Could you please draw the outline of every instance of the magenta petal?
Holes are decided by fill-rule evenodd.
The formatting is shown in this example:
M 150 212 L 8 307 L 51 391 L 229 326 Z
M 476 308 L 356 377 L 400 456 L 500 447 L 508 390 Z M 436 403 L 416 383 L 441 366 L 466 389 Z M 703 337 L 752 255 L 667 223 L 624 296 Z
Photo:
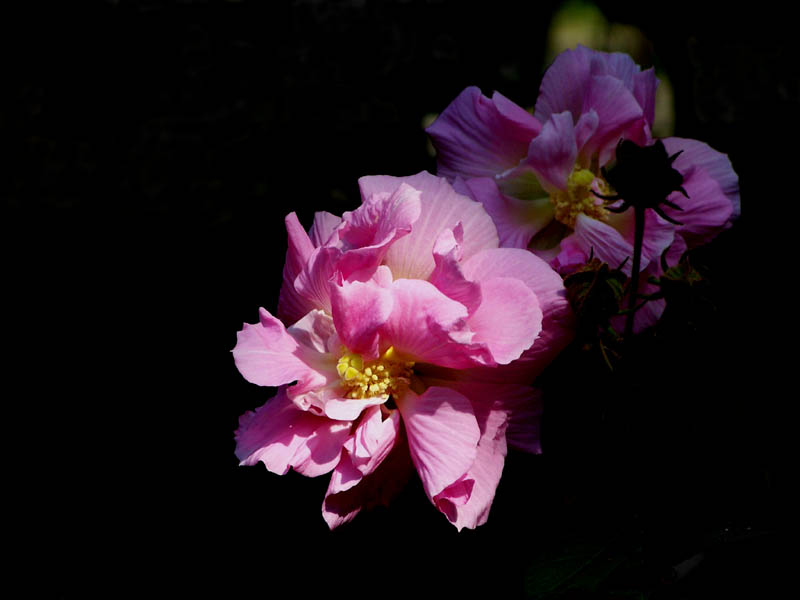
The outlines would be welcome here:
M 581 213 L 577 217 L 573 238 L 584 254 L 586 260 L 592 255 L 609 264 L 612 269 L 622 266 L 622 271 L 630 277 L 632 267 L 633 245 L 618 231 L 610 225 L 587 216 Z
M 504 277 L 493 277 L 480 282 L 481 304 L 468 321 L 470 328 L 476 333 L 472 341 L 485 343 L 498 364 L 507 364 L 516 359 L 533 344 L 541 331 L 542 313 L 536 296 L 525 283 L 516 278 Z
M 461 368 L 478 364 L 495 364 L 490 352 L 485 344 L 472 342 L 474 335 L 467 325 L 467 310 L 462 304 L 449 298 L 428 281 L 401 279 L 394 282 L 392 286 L 394 305 L 392 312 L 381 330 L 382 348 L 390 346 L 410 360 L 455 368 Z
M 554 114 L 560 113 L 566 110 L 571 113 L 576 123 L 582 111 L 585 85 L 590 75 L 590 67 L 593 51 L 580 45 L 573 50 L 567 50 L 558 55 L 543 76 L 533 116 L 541 122 L 545 122 Z
M 294 282 L 299 273 L 304 269 L 307 261 L 314 249 L 312 242 L 301 225 L 294 211 L 285 217 L 285 221 L 288 237 L 288 245 L 283 272 L 283 281 L 280 292 L 277 311 L 278 316 L 287 324 L 293 323 L 315 307 L 304 298 L 298 295 L 294 287 Z
M 588 156 L 598 153 L 600 164 L 605 164 L 613 154 L 619 140 L 630 126 L 639 121 L 643 115 L 642 108 L 623 81 L 609 75 L 591 77 L 588 82 L 582 112 L 596 111 L 598 118 L 598 126 L 591 138 L 586 142 L 581 150 L 581 155 Z
M 551 116 L 545 123 L 539 135 L 531 141 L 524 164 L 533 167 L 545 189 L 551 192 L 558 189 L 567 189 L 567 180 L 574 166 L 578 151 L 572 115 L 566 111 Z
M 677 138 L 667 138 L 663 140 L 668 153 L 672 155 L 683 150 L 672 165 L 684 176 L 683 186 L 688 194 L 688 199 L 680 193 L 673 193 L 668 199 L 681 207 L 683 211 L 677 211 L 667 207 L 663 208 L 666 213 L 684 225 L 677 229 L 691 247 L 707 242 L 731 224 L 740 215 L 740 204 L 738 178 L 727 156 L 696 140 Z
M 313 370 L 301 357 L 302 350 L 295 339 L 286 331 L 282 323 L 262 307 L 259 311 L 260 322 L 254 325 L 244 324 L 243 329 L 237 335 L 237 343 L 232 352 L 237 367 L 243 376 L 252 383 L 264 386 L 278 386 L 298 380 L 325 380 L 325 376 Z
M 236 454 L 242 465 L 254 465 L 261 460 L 270 471 L 283 475 L 291 467 L 303 474 L 311 477 L 321 475 L 333 469 L 339 461 L 342 446 L 349 433 L 351 423 L 337 422 L 315 416 L 296 407 L 287 397 L 283 388 L 277 396 L 255 411 L 243 414 L 236 435 Z
M 379 331 L 391 314 L 394 306 L 394 299 L 390 288 L 384 287 L 374 280 L 364 281 L 344 281 L 331 285 L 332 316 L 340 339 L 351 352 L 362 354 L 367 358 L 376 358 L 378 354 L 378 341 Z
M 430 136 L 437 151 L 438 173 L 448 178 L 493 176 L 517 165 L 526 154 L 529 142 L 539 132 L 541 125 L 531 115 L 496 91 L 491 100 L 481 94 L 478 87 L 468 87 L 446 108 L 426 131 Z
M 421 397 L 409 389 L 397 402 L 406 431 L 411 457 L 428 496 L 432 500 L 449 486 L 460 480 L 474 462 L 480 437 L 480 430 L 470 402 L 465 396 L 451 389 L 440 387 L 429 387 Z

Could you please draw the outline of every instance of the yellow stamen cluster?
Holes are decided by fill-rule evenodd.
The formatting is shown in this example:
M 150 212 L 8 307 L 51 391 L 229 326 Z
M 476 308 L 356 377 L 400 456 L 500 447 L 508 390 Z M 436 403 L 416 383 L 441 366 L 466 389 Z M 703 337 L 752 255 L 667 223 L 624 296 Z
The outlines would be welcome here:
M 592 193 L 592 184 L 596 185 L 598 193 L 605 195 L 610 195 L 611 191 L 607 183 L 600 177 L 596 177 L 594 173 L 587 169 L 579 169 L 576 165 L 568 179 L 567 189 L 557 191 L 549 197 L 555 209 L 555 218 L 560 222 L 574 228 L 577 217 L 581 213 L 593 218 L 603 221 L 607 220 L 608 212 L 604 206 L 603 200 Z
M 346 390 L 345 397 L 353 399 L 360 399 L 399 393 L 403 387 L 408 386 L 414 362 L 400 360 L 391 346 L 387 351 L 377 359 L 365 363 L 360 355 L 351 353 L 346 353 L 342 355 L 337 364 L 337 371 Z

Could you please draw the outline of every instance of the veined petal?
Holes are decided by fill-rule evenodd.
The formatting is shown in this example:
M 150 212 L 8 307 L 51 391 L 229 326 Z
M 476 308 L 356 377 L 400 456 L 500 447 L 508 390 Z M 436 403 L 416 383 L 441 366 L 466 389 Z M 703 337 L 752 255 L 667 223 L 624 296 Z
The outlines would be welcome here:
M 338 248 L 322 246 L 314 249 L 309 258 L 305 269 L 300 272 L 294 282 L 294 288 L 296 292 L 296 296 L 302 300 L 304 309 L 319 309 L 330 313 L 331 309 L 330 290 L 330 283 L 338 268 L 343 253 Z
M 276 396 L 254 412 L 249 412 L 242 415 L 236 434 L 236 454 L 242 465 L 253 465 L 260 461 L 272 472 L 282 475 L 291 467 L 308 476 L 316 476 L 331 471 L 338 463 L 342 446 L 349 433 L 351 423 L 342 423 L 319 417 L 295 407 L 282 388 Z
M 420 397 L 410 389 L 396 401 L 403 419 L 412 460 L 419 474 L 428 497 L 432 500 L 449 486 L 460 480 L 472 465 L 476 457 L 480 431 L 470 401 L 460 393 L 444 387 L 430 387 Z
M 430 136 L 437 151 L 438 173 L 448 178 L 493 176 L 515 166 L 526 155 L 528 143 L 540 130 L 541 124 L 527 112 L 500 94 L 495 92 L 491 100 L 483 96 L 479 88 L 473 86 L 463 90 L 426 131 Z
M 593 51 L 579 44 L 574 50 L 566 50 L 558 55 L 543 76 L 533 116 L 541 122 L 545 122 L 554 114 L 560 113 L 566 110 L 572 114 L 574 122 L 578 120 L 582 111 L 585 87 L 590 76 L 590 68 Z
M 421 211 L 419 217 L 413 224 L 411 233 L 395 241 L 389 248 L 383 262 L 390 267 L 394 278 L 427 279 L 435 267 L 433 246 L 442 229 L 453 229 L 460 221 L 464 232 L 462 250 L 464 260 L 486 247 L 498 247 L 497 231 L 492 220 L 480 204 L 461 194 L 457 193 L 446 179 L 422 172 L 410 177 L 373 176 L 359 178 L 359 186 L 363 197 L 368 197 L 372 194 L 396 189 L 401 183 L 406 183 L 421 192 Z
M 609 264 L 611 268 L 616 268 L 622 265 L 622 271 L 630 277 L 632 267 L 633 245 L 618 231 L 610 225 L 587 216 L 581 213 L 577 216 L 574 234 L 571 238 L 583 252 L 586 260 L 592 255 Z
M 357 427 L 345 444 L 346 449 L 354 466 L 363 475 L 367 475 L 374 471 L 389 453 L 393 447 L 400 428 L 400 413 L 394 409 L 384 420 L 382 409 L 376 405 L 366 410 Z

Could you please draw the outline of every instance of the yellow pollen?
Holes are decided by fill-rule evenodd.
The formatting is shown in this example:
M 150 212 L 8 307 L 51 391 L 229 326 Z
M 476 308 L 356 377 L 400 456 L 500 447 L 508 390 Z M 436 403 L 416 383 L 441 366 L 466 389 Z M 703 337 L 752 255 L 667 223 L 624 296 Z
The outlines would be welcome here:
M 365 364 L 360 355 L 346 352 L 342 355 L 337 364 L 337 370 L 345 390 L 345 398 L 360 399 L 399 393 L 403 389 L 408 386 L 414 365 L 414 361 L 401 361 L 392 346 L 379 357 Z
M 608 212 L 604 206 L 604 201 L 592 193 L 592 184 L 596 185 L 598 193 L 605 195 L 611 195 L 611 189 L 603 179 L 587 169 L 581 169 L 576 166 L 573 170 L 568 179 L 566 190 L 559 190 L 550 195 L 550 200 L 554 207 L 556 220 L 574 229 L 578 215 L 582 213 L 590 217 L 603 221 L 607 220 Z

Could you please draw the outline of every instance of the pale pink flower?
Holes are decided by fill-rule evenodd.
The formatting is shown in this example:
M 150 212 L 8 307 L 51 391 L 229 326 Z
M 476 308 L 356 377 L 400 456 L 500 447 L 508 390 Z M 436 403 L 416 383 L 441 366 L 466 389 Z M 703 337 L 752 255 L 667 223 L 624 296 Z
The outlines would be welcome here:
M 291 467 L 308 476 L 332 473 L 322 513 L 331 528 L 349 520 L 364 507 L 387 502 L 415 470 L 431 502 L 457 527 L 474 527 L 485 522 L 502 470 L 508 442 L 530 451 L 538 451 L 538 396 L 528 383 L 571 338 L 571 318 L 560 277 L 538 258 L 522 249 L 499 248 L 495 227 L 481 205 L 455 192 L 445 179 L 422 173 L 411 177 L 363 177 L 359 182 L 364 203 L 356 210 L 339 217 L 319 212 L 308 235 L 292 213 L 286 219 L 289 242 L 278 312 L 283 322 L 261 308 L 259 323 L 244 326 L 233 352 L 237 367 L 246 379 L 259 385 L 280 387 L 276 396 L 259 409 L 243 416 L 236 434 L 237 455 L 246 466 L 262 461 L 269 470 L 283 475 Z

